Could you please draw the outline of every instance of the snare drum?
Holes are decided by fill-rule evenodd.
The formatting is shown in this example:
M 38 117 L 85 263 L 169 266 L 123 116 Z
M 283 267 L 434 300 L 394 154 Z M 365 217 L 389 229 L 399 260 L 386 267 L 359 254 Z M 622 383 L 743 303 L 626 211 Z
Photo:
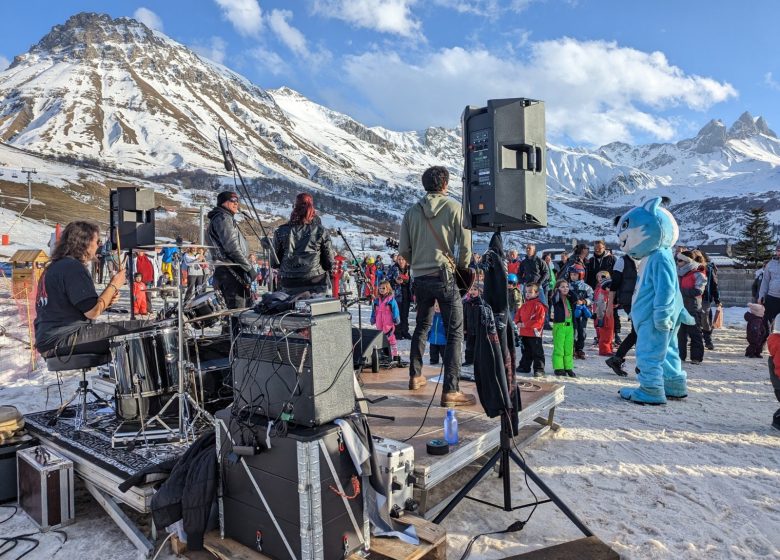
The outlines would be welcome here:
M 110 349 L 116 374 L 117 397 L 150 397 L 173 392 L 178 382 L 178 332 L 173 321 L 166 321 L 148 330 L 114 337 L 110 340 Z
M 212 317 L 202 320 L 196 320 L 200 317 L 209 316 L 228 309 L 220 293 L 215 291 L 209 291 L 191 300 L 185 305 L 184 310 L 185 315 L 195 327 L 202 328 L 210 327 L 216 324 L 220 318 Z

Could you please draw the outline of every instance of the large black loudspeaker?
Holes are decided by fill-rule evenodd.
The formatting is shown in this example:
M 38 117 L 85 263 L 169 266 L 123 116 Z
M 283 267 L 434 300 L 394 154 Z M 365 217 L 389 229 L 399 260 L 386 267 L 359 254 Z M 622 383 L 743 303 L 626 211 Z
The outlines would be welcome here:
M 124 187 L 110 192 L 110 225 L 112 246 L 116 249 L 118 241 L 122 249 L 131 249 L 141 246 L 153 246 L 155 242 L 155 203 L 154 190 L 148 188 Z
M 543 102 L 521 98 L 490 100 L 485 108 L 467 107 L 462 114 L 463 145 L 465 160 L 463 194 L 464 226 L 475 231 L 508 231 L 547 227 L 545 115 Z

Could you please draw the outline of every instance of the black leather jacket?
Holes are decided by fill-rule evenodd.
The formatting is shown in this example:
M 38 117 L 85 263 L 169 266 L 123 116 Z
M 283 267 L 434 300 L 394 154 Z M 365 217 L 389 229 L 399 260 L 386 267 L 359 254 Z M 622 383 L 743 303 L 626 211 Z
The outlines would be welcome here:
M 277 257 L 277 262 L 272 266 L 279 269 L 281 279 L 302 280 L 322 275 L 326 272 L 330 272 L 334 266 L 334 259 L 330 236 L 327 230 L 323 227 L 319 217 L 315 217 L 310 224 L 300 225 L 294 225 L 289 222 L 277 228 L 274 233 L 273 248 Z
M 246 240 L 238 227 L 233 214 L 223 207 L 216 207 L 208 213 L 209 222 L 208 233 L 209 242 L 212 247 L 211 252 L 213 260 L 230 262 L 240 264 L 245 273 L 251 273 L 252 267 L 248 260 L 249 248 Z

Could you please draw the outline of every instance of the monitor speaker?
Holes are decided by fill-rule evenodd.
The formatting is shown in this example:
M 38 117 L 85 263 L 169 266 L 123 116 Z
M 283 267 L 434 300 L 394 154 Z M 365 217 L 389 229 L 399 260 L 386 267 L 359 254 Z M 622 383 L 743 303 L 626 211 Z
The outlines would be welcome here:
M 543 102 L 522 98 L 508 99 L 488 100 L 486 108 L 466 107 L 462 116 L 464 163 L 463 207 L 465 227 L 477 231 L 508 231 L 547 227 L 545 115 Z
M 124 187 L 110 192 L 110 225 L 112 246 L 116 249 L 118 242 L 122 249 L 131 249 L 141 246 L 153 246 L 155 242 L 155 203 L 154 190 L 148 188 Z

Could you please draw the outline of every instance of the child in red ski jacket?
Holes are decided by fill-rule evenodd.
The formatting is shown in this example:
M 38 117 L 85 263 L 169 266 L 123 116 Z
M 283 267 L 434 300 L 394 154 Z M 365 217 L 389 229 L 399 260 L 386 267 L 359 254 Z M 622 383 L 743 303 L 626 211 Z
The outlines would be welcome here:
M 519 329 L 520 334 L 522 355 L 517 369 L 518 373 L 530 373 L 532 366 L 534 377 L 544 377 L 545 360 L 542 342 L 542 338 L 547 308 L 539 299 L 539 286 L 533 282 L 525 285 L 525 301 L 518 310 L 515 316 L 515 321 Z
M 596 319 L 596 330 L 598 339 L 599 355 L 604 356 L 613 356 L 614 324 L 613 306 L 610 299 L 611 274 L 607 271 L 603 270 L 598 272 L 596 276 L 597 283 L 594 293 L 594 312 Z
M 146 286 L 143 280 L 143 275 L 139 272 L 134 275 L 134 280 L 132 289 L 134 301 L 133 306 L 133 313 L 136 315 L 146 315 L 148 312 L 146 293 Z
M 769 374 L 776 398 L 780 403 L 780 318 L 776 318 L 773 327 L 773 331 L 769 336 L 767 340 L 767 344 L 770 355 L 768 362 Z M 780 408 L 774 413 L 772 426 L 780 431 Z

